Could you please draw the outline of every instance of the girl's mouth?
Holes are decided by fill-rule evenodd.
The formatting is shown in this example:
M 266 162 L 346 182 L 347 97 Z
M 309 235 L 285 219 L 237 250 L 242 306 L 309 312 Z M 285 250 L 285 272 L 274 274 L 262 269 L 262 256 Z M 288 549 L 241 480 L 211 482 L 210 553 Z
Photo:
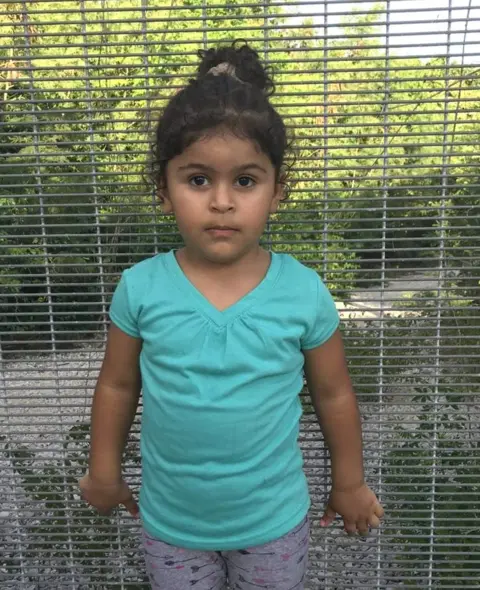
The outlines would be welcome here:
M 222 226 L 218 225 L 218 226 L 207 227 L 207 231 L 212 237 L 221 238 L 225 238 L 230 237 L 239 231 L 239 230 L 233 227 L 227 226 Z

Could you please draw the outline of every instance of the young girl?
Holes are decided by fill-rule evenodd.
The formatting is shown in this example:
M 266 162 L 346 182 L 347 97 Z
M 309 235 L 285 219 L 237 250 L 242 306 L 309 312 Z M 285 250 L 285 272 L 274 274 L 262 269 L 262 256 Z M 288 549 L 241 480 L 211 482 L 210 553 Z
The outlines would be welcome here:
M 360 418 L 347 369 L 334 301 L 316 273 L 289 256 L 266 251 L 259 244 L 267 220 L 286 196 L 285 155 L 288 147 L 285 124 L 267 99 L 274 85 L 251 47 L 235 45 L 202 52 L 197 77 L 172 98 L 160 119 L 156 133 L 155 167 L 158 192 L 165 214 L 174 214 L 185 247 L 143 261 L 123 273 L 110 307 L 111 325 L 104 359 L 93 401 L 89 473 L 80 482 L 83 498 L 104 515 L 121 503 L 134 515 L 140 512 L 148 575 L 154 590 L 224 590 L 228 581 L 231 590 L 304 589 L 309 535 L 309 497 L 298 440 L 301 405 L 299 397 L 305 371 L 310 392 L 331 456 L 333 485 L 321 526 L 327 526 L 340 513 L 347 533 L 366 535 L 370 527 L 378 527 L 383 510 L 364 480 Z M 121 473 L 122 454 L 142 389 L 143 397 L 141 444 L 142 476 L 139 509 Z

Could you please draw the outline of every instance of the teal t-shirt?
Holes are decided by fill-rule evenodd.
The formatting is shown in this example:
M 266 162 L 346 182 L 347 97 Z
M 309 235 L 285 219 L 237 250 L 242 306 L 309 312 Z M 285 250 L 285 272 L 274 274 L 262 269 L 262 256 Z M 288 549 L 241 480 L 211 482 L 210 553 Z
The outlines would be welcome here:
M 339 320 L 333 299 L 317 274 L 288 255 L 273 253 L 267 274 L 257 287 L 229 308 L 220 312 L 197 290 L 184 274 L 173 251 L 146 260 L 125 271 L 114 294 L 110 310 L 111 320 L 124 332 L 143 341 L 140 360 L 143 394 L 141 441 L 142 477 L 140 508 L 143 524 L 151 535 L 178 547 L 208 550 L 243 549 L 272 541 L 286 534 L 305 517 L 310 504 L 301 451 L 298 444 L 299 422 L 302 411 L 299 395 L 303 385 L 304 350 L 319 346 L 331 337 L 338 326 Z

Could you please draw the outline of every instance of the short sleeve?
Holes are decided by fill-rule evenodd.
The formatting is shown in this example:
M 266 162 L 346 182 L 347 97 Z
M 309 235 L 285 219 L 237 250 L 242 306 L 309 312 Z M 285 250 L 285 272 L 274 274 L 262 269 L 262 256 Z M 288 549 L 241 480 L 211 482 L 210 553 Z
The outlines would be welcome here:
M 110 318 L 114 324 L 127 334 L 136 338 L 140 337 L 138 325 L 138 314 L 132 304 L 131 298 L 129 295 L 127 272 L 124 272 L 114 292 L 111 303 L 109 313 Z
M 316 282 L 317 288 L 315 308 L 311 316 L 310 325 L 302 341 L 302 349 L 306 350 L 315 348 L 326 342 L 338 328 L 340 322 L 339 315 L 332 296 L 326 286 L 317 275 L 317 281 Z

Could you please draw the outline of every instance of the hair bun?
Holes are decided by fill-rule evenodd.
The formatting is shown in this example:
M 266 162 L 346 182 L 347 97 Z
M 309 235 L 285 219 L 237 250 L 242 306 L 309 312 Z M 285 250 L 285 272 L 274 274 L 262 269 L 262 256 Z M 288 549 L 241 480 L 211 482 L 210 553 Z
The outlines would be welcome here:
M 250 47 L 246 42 L 237 40 L 230 45 L 199 51 L 199 56 L 202 60 L 197 71 L 197 79 L 200 79 L 208 75 L 211 69 L 223 63 L 227 63 L 234 67 L 235 71 L 235 76 L 241 81 L 255 86 L 268 95 L 272 94 L 274 90 L 274 86 L 272 78 L 268 68 L 263 66 L 260 60 L 258 53 Z

